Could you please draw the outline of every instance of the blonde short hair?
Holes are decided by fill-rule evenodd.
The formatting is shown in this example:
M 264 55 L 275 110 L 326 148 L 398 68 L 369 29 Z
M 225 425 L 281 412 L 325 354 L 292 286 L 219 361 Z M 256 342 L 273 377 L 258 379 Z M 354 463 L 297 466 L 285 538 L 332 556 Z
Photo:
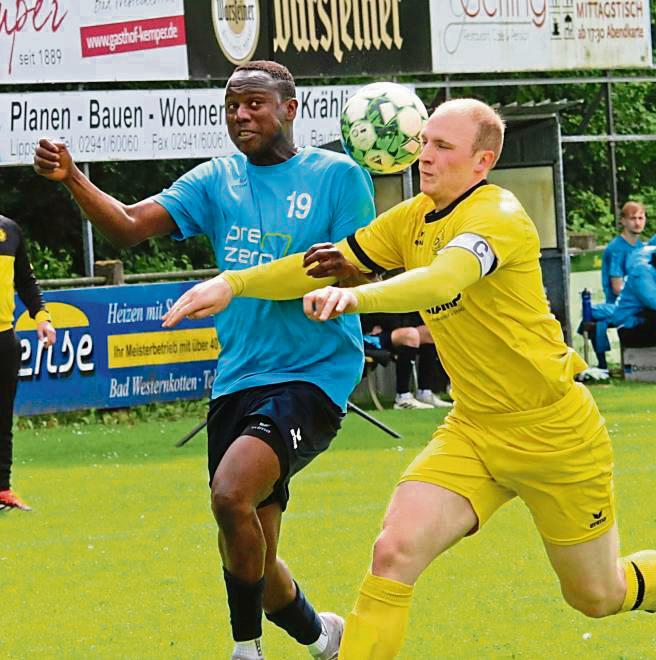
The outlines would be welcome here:
M 633 201 L 627 201 L 622 208 L 621 215 L 622 218 L 627 217 L 631 215 L 636 212 L 640 212 L 645 213 L 645 208 L 641 203 Z
M 472 98 L 461 98 L 447 101 L 439 105 L 436 110 L 443 111 L 454 111 L 462 113 L 468 116 L 479 126 L 472 145 L 472 153 L 482 150 L 490 150 L 494 152 L 495 158 L 492 167 L 496 164 L 501 154 L 503 147 L 505 128 L 505 123 L 497 111 L 486 103 Z

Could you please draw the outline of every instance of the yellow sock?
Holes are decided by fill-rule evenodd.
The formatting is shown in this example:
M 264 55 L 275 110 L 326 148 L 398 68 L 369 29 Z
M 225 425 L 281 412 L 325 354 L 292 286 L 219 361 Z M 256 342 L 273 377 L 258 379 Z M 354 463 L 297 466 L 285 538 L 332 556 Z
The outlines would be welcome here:
M 636 610 L 656 611 L 656 550 L 644 550 L 622 558 L 626 577 L 627 587 L 626 595 L 620 612 Z
M 353 610 L 346 619 L 346 625 L 339 652 L 339 660 L 389 660 L 396 656 L 402 644 L 407 624 L 410 604 L 412 597 L 413 587 L 396 581 L 368 573 L 361 586 L 359 595 Z

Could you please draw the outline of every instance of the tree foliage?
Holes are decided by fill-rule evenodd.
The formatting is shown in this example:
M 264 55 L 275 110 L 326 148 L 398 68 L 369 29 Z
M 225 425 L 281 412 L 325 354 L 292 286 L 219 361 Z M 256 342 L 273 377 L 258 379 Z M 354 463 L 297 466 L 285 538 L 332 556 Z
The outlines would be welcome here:
M 65 277 L 83 273 L 82 220 L 78 209 L 64 188 L 38 177 L 29 167 L 15 167 L 3 169 L 3 185 L 0 191 L 0 212 L 20 222 L 30 242 L 32 260 L 39 277 Z M 567 220 L 569 229 L 593 231 L 599 243 L 606 243 L 616 232 L 616 212 L 611 203 L 611 184 L 608 143 L 602 142 L 569 143 L 563 145 Z M 474 96 L 494 104 L 524 103 L 564 99 L 581 101 L 573 108 L 561 114 L 562 135 L 605 135 L 607 128 L 604 84 L 592 82 L 588 84 L 526 85 L 457 88 L 457 96 Z M 213 267 L 215 262 L 211 247 L 206 239 L 198 238 L 180 243 L 166 238 L 152 240 L 129 250 L 117 250 L 95 231 L 95 259 L 119 258 L 124 262 L 126 273 Z M 90 177 L 99 187 L 125 203 L 132 203 L 157 193 L 198 162 L 189 160 L 92 163 L 89 167 Z M 656 217 L 656 182 L 653 171 L 656 160 L 656 141 L 621 141 L 616 143 L 618 205 L 631 198 L 645 203 L 648 215 Z M 621 74 L 636 77 L 636 82 L 615 83 L 611 88 L 615 134 L 656 136 L 656 84 L 637 80 L 645 71 L 634 71 Z M 420 93 L 428 105 L 441 97 L 440 86 L 437 80 L 433 89 L 421 88 Z M 321 80 L 322 84 L 363 82 L 351 79 Z M 590 71 L 576 74 L 579 79 L 583 76 L 598 77 L 604 72 Z M 157 85 L 133 84 L 121 85 L 131 88 L 152 88 Z M 656 224 L 649 220 L 646 235 L 656 233 Z M 545 79 L 564 76 L 561 72 L 541 75 Z M 191 83 L 168 83 L 168 87 L 188 87 Z M 511 75 L 505 78 L 526 79 L 526 74 Z M 655 1 L 652 5 L 652 24 L 656 8 Z

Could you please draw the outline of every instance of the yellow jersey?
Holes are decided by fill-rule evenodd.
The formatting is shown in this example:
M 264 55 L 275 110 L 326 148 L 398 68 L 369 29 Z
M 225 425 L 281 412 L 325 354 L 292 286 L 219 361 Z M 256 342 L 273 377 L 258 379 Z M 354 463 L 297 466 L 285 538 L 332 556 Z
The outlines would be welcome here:
M 539 239 L 535 226 L 521 205 L 511 192 L 483 181 L 438 213 L 430 197 L 421 194 L 394 207 L 349 238 L 345 256 L 366 270 L 379 271 L 403 268 L 408 271 L 430 265 L 448 244 L 450 248 L 471 246 L 470 252 L 491 248 L 491 254 L 480 256 L 483 277 L 446 302 L 428 309 L 419 310 L 435 341 L 440 358 L 451 380 L 453 396 L 459 409 L 474 415 L 523 411 L 545 407 L 562 398 L 573 384 L 573 376 L 586 368 L 586 364 L 565 342 L 560 324 L 550 312 L 542 282 Z M 412 302 L 413 290 L 407 290 L 407 299 Z M 463 259 L 471 257 L 458 250 Z
M 38 321 L 50 321 L 50 316 L 46 309 L 41 293 L 28 258 L 21 230 L 15 222 L 4 216 L 0 215 L 0 332 L 12 329 L 15 303 L 14 297 L 16 292 L 27 308 L 31 317 Z

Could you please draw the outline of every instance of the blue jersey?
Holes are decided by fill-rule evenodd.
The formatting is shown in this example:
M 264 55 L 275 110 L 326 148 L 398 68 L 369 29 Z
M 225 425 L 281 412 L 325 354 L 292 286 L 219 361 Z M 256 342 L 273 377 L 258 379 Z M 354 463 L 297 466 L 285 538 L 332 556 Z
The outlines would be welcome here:
M 629 258 L 634 251 L 644 245 L 639 239 L 633 246 L 620 235 L 614 238 L 608 245 L 604 251 L 602 259 L 602 267 L 601 271 L 602 285 L 605 295 L 606 303 L 614 303 L 618 296 L 612 291 L 611 278 L 623 278 L 628 274 Z
M 631 267 L 616 306 L 613 316 L 613 324 L 619 328 L 633 328 L 645 322 L 645 318 L 641 314 L 645 309 L 656 310 L 656 269 L 652 264 L 652 259 L 656 251 L 656 246 L 646 246 L 635 252 L 631 259 Z
M 304 148 L 292 158 L 277 165 L 255 166 L 242 154 L 213 159 L 196 167 L 154 198 L 169 212 L 177 226 L 174 238 L 181 239 L 200 234 L 208 235 L 220 270 L 239 270 L 308 249 L 314 242 L 337 242 L 370 222 L 375 215 L 371 179 L 358 165 L 344 155 L 316 148 Z M 215 325 L 221 347 L 212 398 L 247 388 L 291 381 L 305 381 L 318 385 L 342 410 L 361 376 L 363 364 L 362 338 L 358 316 L 349 315 L 324 323 L 311 322 L 303 313 L 301 300 L 281 301 L 235 298 L 225 311 L 215 316 Z

